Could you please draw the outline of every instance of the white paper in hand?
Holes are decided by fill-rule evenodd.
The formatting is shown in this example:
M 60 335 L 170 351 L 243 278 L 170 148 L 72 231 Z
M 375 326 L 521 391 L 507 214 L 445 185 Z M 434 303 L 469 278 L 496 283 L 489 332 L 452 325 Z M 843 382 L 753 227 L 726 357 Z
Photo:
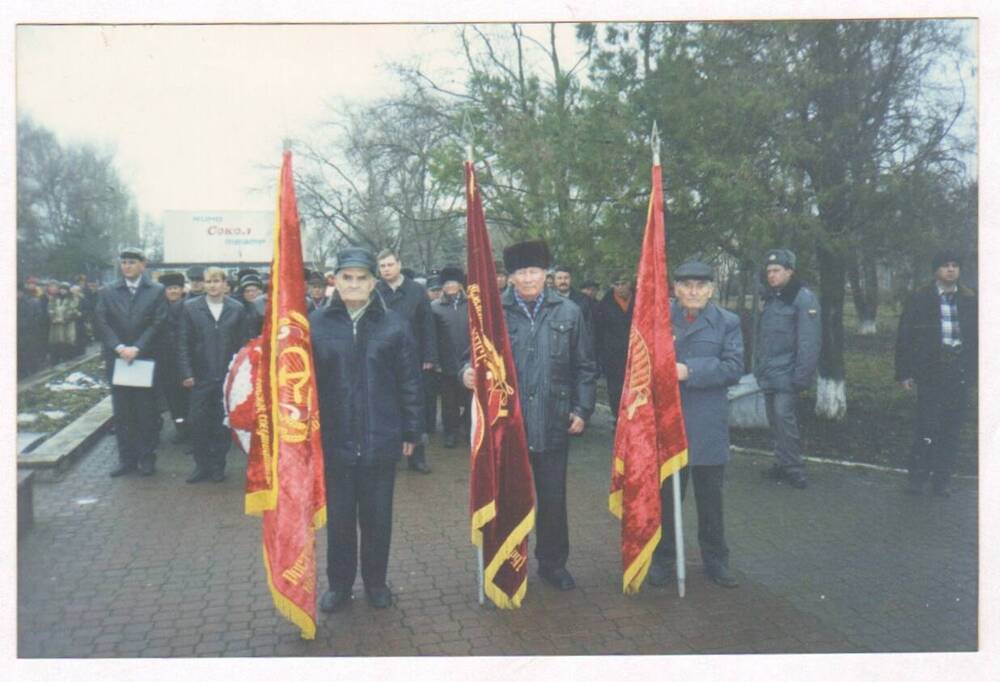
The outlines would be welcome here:
M 143 387 L 147 388 L 152 387 L 155 361 L 149 360 L 134 360 L 131 364 L 120 358 L 115 360 L 112 382 L 116 386 Z

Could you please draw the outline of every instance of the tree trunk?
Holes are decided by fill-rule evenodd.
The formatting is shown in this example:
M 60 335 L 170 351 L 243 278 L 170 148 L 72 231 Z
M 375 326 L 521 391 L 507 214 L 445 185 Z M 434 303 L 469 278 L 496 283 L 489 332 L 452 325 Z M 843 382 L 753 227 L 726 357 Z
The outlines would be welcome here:
M 845 257 L 821 246 L 817 248 L 819 258 L 822 335 L 822 343 L 818 369 L 817 398 L 815 408 L 816 415 L 822 418 L 839 421 L 845 417 L 847 408 L 845 381 L 843 309 L 845 300 Z
M 878 284 L 874 259 L 862 253 L 860 257 L 860 268 L 858 259 L 851 258 L 848 270 L 848 277 L 851 287 L 852 297 L 858 322 L 858 335 L 873 335 L 877 332 L 876 317 L 878 298 Z

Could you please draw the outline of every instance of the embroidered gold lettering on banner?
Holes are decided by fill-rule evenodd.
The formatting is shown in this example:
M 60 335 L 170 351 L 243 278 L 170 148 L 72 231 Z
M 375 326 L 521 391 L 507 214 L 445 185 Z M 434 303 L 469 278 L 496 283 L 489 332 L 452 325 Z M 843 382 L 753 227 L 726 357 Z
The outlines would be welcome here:
M 518 548 L 513 548 L 508 560 L 515 571 L 520 571 L 527 561 L 527 557 L 520 552 Z
M 307 543 L 292 566 L 281 573 L 282 577 L 288 582 L 300 588 L 307 593 L 312 593 L 312 589 L 315 564 L 313 560 L 313 555 L 314 549 L 311 543 Z
M 514 393 L 514 389 L 507 381 L 506 367 L 503 358 L 488 337 L 481 332 L 484 325 L 480 286 L 472 283 L 468 288 L 467 295 L 473 306 L 478 322 L 471 330 L 471 339 L 473 367 L 485 366 L 486 372 L 489 412 L 492 416 L 491 425 L 496 423 L 500 418 L 508 416 L 508 400 Z
M 642 337 L 634 327 L 630 334 L 628 357 L 629 357 L 629 397 L 631 401 L 627 407 L 627 418 L 631 420 L 639 408 L 647 404 L 649 400 L 649 392 L 651 381 L 651 362 L 649 350 Z

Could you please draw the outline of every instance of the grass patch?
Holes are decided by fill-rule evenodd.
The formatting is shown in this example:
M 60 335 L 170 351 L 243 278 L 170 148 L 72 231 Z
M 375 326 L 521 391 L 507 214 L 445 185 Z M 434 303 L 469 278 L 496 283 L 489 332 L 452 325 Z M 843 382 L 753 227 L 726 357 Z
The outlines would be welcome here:
M 20 425 L 18 430 L 52 434 L 63 428 L 110 394 L 110 387 L 64 391 L 53 391 L 47 388 L 48 384 L 61 382 L 72 373 L 81 372 L 95 379 L 105 380 L 105 365 L 103 359 L 99 356 L 75 368 L 54 376 L 50 380 L 19 393 L 17 403 L 18 413 L 33 413 L 38 415 L 37 420 L 29 424 Z M 52 419 L 42 414 L 41 411 L 63 411 L 66 415 L 59 419 Z
M 815 394 L 812 390 L 802 397 L 799 407 L 800 427 L 803 439 L 803 450 L 805 455 L 905 468 L 912 443 L 916 398 L 915 393 L 902 391 L 894 382 L 894 345 L 899 312 L 891 307 L 881 306 L 878 317 L 878 334 L 870 336 L 859 336 L 853 306 L 848 300 L 844 310 L 847 413 L 845 419 L 838 423 L 817 418 L 814 412 Z M 957 471 L 961 474 L 976 474 L 978 467 L 977 421 L 976 395 L 972 395 L 957 454 Z M 771 449 L 774 445 L 768 432 L 733 429 L 732 440 L 735 445 L 765 449 Z

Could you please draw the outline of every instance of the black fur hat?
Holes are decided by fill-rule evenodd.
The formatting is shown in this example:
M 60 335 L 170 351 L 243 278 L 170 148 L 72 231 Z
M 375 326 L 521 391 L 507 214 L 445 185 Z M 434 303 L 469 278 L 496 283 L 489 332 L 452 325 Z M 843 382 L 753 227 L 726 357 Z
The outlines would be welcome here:
M 442 268 L 438 274 L 438 279 L 442 284 L 451 281 L 455 281 L 464 286 L 466 283 L 466 278 L 464 273 L 461 268 L 453 266 L 447 266 Z
M 174 286 L 178 286 L 183 287 L 185 283 L 185 279 L 184 274 L 177 272 L 166 272 L 161 274 L 158 281 L 165 287 Z
M 505 268 L 509 274 L 523 268 L 534 267 L 545 269 L 549 267 L 551 260 L 549 250 L 545 241 L 541 240 L 533 240 L 515 243 L 504 249 L 503 258 Z

